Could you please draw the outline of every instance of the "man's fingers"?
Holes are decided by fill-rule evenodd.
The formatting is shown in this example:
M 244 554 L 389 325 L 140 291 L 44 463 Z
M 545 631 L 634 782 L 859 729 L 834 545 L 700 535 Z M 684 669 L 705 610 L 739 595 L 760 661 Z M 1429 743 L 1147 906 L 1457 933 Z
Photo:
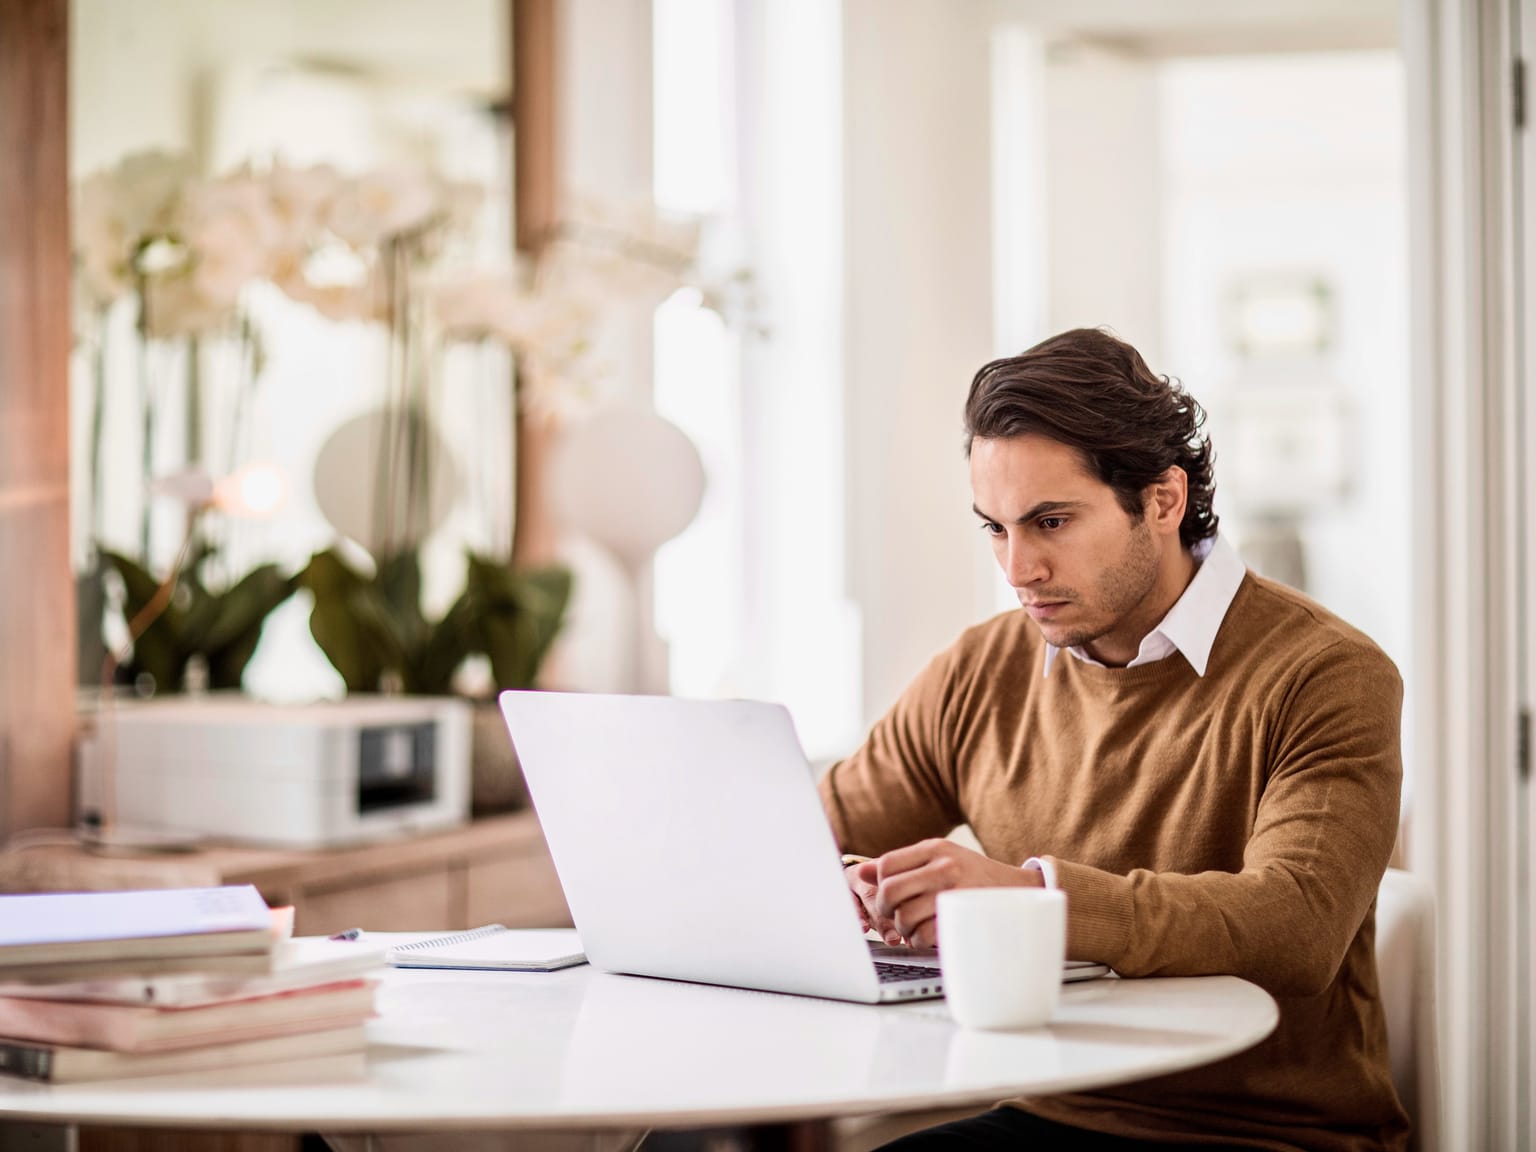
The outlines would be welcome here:
M 935 892 L 957 886 L 954 871 L 946 857 L 931 860 L 921 867 L 882 878 L 874 903 L 875 910 L 881 914 L 896 919 L 900 910 L 910 901 L 926 896 L 930 898 Z
M 899 946 L 904 940 L 894 920 L 876 915 L 873 919 L 873 926 L 874 930 L 884 943 L 890 946 Z
M 907 943 L 919 946 L 931 946 L 936 936 L 935 895 L 939 891 L 956 886 L 956 863 L 953 844 L 944 840 L 927 840 L 889 852 L 876 859 L 854 866 L 859 892 L 868 888 L 867 905 L 876 930 L 889 944 Z
M 867 908 L 863 900 L 856 892 L 852 894 L 854 904 L 863 928 L 867 930 L 872 926 Z
M 933 894 L 925 894 L 908 901 L 898 910 L 894 918 L 896 929 L 909 943 L 917 944 L 918 935 L 933 936 L 936 924 L 936 900 Z
M 914 934 L 908 937 L 908 941 L 913 947 L 922 948 L 931 948 L 937 946 L 937 922 L 935 918 L 927 921 L 914 930 Z
M 882 915 L 876 909 L 870 908 L 868 912 L 868 927 L 872 928 L 887 944 L 892 946 L 900 944 L 902 937 L 893 919 Z
M 878 867 L 878 877 L 882 881 L 891 876 L 922 867 L 938 856 L 955 847 L 952 842 L 942 839 L 929 839 L 887 852 L 872 862 Z M 861 871 L 869 865 L 862 863 L 859 867 Z
M 873 905 L 876 915 L 889 919 L 908 944 L 921 947 L 932 946 L 936 939 L 936 894 L 957 885 L 957 877 L 952 857 L 932 843 L 926 842 L 901 851 L 901 855 L 892 852 L 880 860 L 881 881 Z M 915 864 L 913 867 L 903 868 L 902 864 Z
M 1025 874 L 944 839 L 930 839 L 885 853 L 875 860 L 863 862 L 855 867 L 860 892 L 870 883 L 876 887 L 864 900 L 878 931 L 890 941 L 892 933 L 898 933 L 910 943 L 924 947 L 936 944 L 936 896 L 940 892 L 956 888 L 1030 883 Z
M 873 930 L 889 945 L 901 944 L 901 937 L 892 918 L 880 914 L 876 905 L 878 889 L 878 861 L 870 860 L 846 869 L 849 881 L 849 886 L 858 907 L 861 923 L 866 931 Z

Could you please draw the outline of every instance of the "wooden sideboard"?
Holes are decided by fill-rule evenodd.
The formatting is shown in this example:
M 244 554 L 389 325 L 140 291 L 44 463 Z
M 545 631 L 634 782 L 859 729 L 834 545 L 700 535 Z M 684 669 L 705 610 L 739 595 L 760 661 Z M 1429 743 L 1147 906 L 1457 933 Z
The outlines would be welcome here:
M 377 931 L 458 929 L 497 921 L 512 927 L 569 926 L 569 912 L 538 823 L 531 809 L 476 821 L 451 830 L 331 850 L 299 850 L 217 846 L 190 853 L 120 856 L 98 855 L 75 845 L 46 845 L 0 855 L 0 892 L 49 891 L 254 884 L 269 904 L 294 906 L 296 934 L 317 936 L 355 927 Z

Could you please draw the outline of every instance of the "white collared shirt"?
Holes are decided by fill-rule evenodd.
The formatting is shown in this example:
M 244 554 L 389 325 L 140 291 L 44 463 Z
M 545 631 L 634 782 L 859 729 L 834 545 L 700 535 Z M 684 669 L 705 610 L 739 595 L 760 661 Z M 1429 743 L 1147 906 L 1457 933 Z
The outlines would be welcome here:
M 1191 554 L 1199 565 L 1189 585 L 1155 629 L 1143 638 L 1137 654 L 1126 667 L 1147 665 L 1180 651 L 1199 676 L 1204 676 L 1216 635 L 1246 572 L 1246 567 L 1232 546 L 1219 534 L 1196 545 Z M 1048 676 L 1060 649 L 1048 643 L 1045 647 L 1043 675 Z M 1076 659 L 1098 666 L 1104 666 L 1081 647 L 1068 649 Z
M 1143 638 L 1136 656 L 1126 667 L 1136 667 L 1164 659 L 1176 652 L 1181 652 L 1197 674 L 1203 678 L 1218 631 L 1246 573 L 1246 566 L 1231 545 L 1219 534 L 1196 545 L 1191 553 L 1199 566 L 1187 588 L 1155 629 Z M 1042 872 L 1046 887 L 1054 889 L 1058 886 L 1054 867 L 1047 861 L 1033 856 L 1022 867 Z M 1060 648 L 1046 643 L 1043 675 L 1048 676 Z M 1103 667 L 1080 646 L 1068 649 L 1074 657 L 1089 664 Z

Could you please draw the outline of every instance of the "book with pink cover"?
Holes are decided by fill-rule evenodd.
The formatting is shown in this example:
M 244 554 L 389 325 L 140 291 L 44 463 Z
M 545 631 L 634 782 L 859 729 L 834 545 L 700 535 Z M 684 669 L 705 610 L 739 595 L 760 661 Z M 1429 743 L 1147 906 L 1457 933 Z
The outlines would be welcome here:
M 0 1044 L 21 1041 L 128 1052 L 151 1052 L 263 1039 L 295 1033 L 327 1030 L 362 1023 L 374 1013 L 375 984 L 359 979 L 259 998 L 190 1008 L 161 1008 L 132 1005 L 0 997 Z
M 385 950 L 362 941 L 332 941 L 318 936 L 278 941 L 265 966 L 245 973 L 225 970 L 166 971 L 158 964 L 155 972 L 59 980 L 57 971 L 52 982 L 33 983 L 8 980 L 9 973 L 0 970 L 0 996 L 168 1007 L 186 1007 L 251 999 L 312 986 L 354 979 L 384 967 Z

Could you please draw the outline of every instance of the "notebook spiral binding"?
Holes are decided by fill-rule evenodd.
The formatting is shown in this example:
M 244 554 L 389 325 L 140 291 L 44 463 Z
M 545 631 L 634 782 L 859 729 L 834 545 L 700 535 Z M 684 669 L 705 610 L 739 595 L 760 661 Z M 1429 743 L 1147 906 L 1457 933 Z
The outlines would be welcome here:
M 443 936 L 436 936 L 410 943 L 396 946 L 392 951 L 403 952 L 450 947 L 470 942 L 508 930 L 504 925 L 498 923 L 483 926 L 455 934 Z

